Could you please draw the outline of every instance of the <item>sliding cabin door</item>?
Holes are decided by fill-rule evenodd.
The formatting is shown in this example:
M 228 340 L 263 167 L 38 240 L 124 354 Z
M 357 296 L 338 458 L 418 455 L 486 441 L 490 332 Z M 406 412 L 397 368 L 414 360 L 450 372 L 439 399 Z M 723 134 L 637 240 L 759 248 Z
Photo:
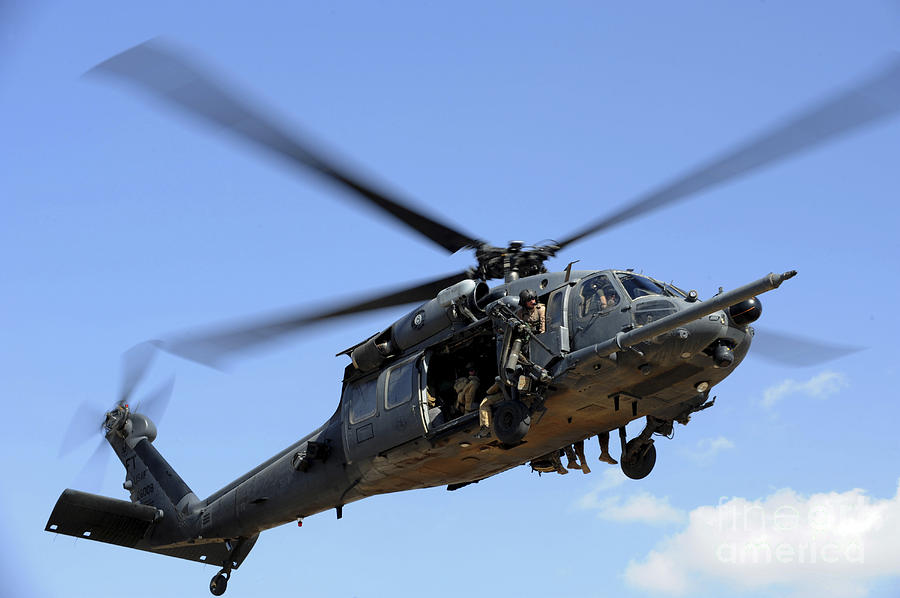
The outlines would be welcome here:
M 354 461 L 372 457 L 389 449 L 424 435 L 424 428 L 419 397 L 420 376 L 416 364 L 416 357 L 390 366 L 378 373 L 346 385 L 342 399 L 346 449 L 349 460 Z

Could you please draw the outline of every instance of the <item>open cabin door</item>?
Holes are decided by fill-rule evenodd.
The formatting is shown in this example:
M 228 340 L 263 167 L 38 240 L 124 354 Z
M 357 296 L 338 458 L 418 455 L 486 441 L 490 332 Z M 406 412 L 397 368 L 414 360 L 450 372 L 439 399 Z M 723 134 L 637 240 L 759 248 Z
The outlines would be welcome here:
M 364 378 L 347 384 L 342 397 L 342 419 L 345 431 L 344 438 L 346 451 L 350 462 L 372 457 L 387 450 L 424 435 L 425 430 L 420 397 L 420 375 L 417 365 L 418 355 Z

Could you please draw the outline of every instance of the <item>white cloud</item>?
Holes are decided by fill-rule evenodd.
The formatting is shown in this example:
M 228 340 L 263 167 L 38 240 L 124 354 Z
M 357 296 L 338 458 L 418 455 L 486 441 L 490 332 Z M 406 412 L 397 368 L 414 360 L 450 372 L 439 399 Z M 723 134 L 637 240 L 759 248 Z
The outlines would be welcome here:
M 714 438 L 705 438 L 698 441 L 694 449 L 689 452 L 689 456 L 700 463 L 709 463 L 722 451 L 734 448 L 735 444 L 730 440 L 723 436 L 719 436 Z
M 598 517 L 609 520 L 619 522 L 657 524 L 677 523 L 683 521 L 685 517 L 685 513 L 669 504 L 668 497 L 658 498 L 644 491 L 627 497 L 614 496 L 601 500 L 598 506 Z
M 875 581 L 900 575 L 900 502 L 899 487 L 897 494 L 890 499 L 875 499 L 858 489 L 841 493 L 833 492 L 803 496 L 789 489 L 782 489 L 762 499 L 723 498 L 718 505 L 698 507 L 691 512 L 684 530 L 662 542 L 642 560 L 630 562 L 624 575 L 629 584 L 642 590 L 671 595 L 681 595 L 703 591 L 723 593 L 723 585 L 729 591 L 773 589 L 784 595 L 848 598 L 865 595 Z
M 767 388 L 763 393 L 762 404 L 766 407 L 770 407 L 785 397 L 793 395 L 802 395 L 813 398 L 825 398 L 836 393 L 848 385 L 847 377 L 842 373 L 831 371 L 825 371 L 804 382 L 799 382 L 792 379 L 788 379 L 776 385 Z
M 583 509 L 597 511 L 597 517 L 618 522 L 657 524 L 675 523 L 684 520 L 684 512 L 670 505 L 667 497 L 659 498 L 644 491 L 630 496 L 614 495 L 605 495 L 608 491 L 619 486 L 627 479 L 619 468 L 605 470 L 598 484 L 587 494 L 581 497 L 577 502 L 577 506 Z
M 583 509 L 591 510 L 599 508 L 603 499 L 601 496 L 609 490 L 617 487 L 621 485 L 627 480 L 626 476 L 622 473 L 619 467 L 611 467 L 604 470 L 600 477 L 600 481 L 595 485 L 593 489 L 577 501 L 577 506 Z

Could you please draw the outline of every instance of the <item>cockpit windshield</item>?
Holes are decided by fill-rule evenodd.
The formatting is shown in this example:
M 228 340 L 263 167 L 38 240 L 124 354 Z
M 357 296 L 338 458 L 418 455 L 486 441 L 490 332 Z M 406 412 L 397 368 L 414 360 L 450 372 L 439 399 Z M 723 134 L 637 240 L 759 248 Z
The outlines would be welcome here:
M 630 272 L 620 272 L 616 274 L 631 298 L 634 299 L 650 295 L 658 295 L 680 297 L 686 297 L 685 293 L 673 285 L 661 283 L 648 277 Z

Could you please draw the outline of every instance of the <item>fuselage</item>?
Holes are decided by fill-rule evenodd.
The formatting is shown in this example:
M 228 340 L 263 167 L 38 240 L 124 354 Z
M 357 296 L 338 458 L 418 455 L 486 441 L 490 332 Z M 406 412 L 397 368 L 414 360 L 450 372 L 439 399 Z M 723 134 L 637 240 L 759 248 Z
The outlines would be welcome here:
M 610 270 L 546 273 L 498 285 L 476 301 L 482 307 L 498 300 L 513 303 L 522 289 L 534 289 L 547 310 L 546 330 L 530 342 L 529 358 L 552 374 L 552 381 L 546 389 L 545 411 L 535 417 L 523 443 L 509 448 L 490 438 L 477 438 L 477 412 L 459 413 L 450 408 L 452 382 L 466 361 L 477 364 L 482 396 L 497 372 L 495 326 L 470 297 L 467 305 L 441 306 L 432 301 L 414 310 L 371 340 L 392 342 L 395 353 L 368 370 L 348 365 L 338 409 L 324 425 L 285 450 L 200 503 L 196 510 L 197 519 L 206 521 L 204 536 L 233 537 L 244 536 L 373 495 L 441 485 L 462 484 L 484 478 L 528 462 L 592 435 L 620 428 L 630 421 L 650 415 L 667 421 L 683 418 L 707 399 L 709 389 L 730 374 L 747 353 L 753 332 L 745 325 L 735 325 L 727 311 L 717 310 L 651 339 L 611 353 L 595 349 L 624 332 L 632 331 L 697 305 L 691 295 L 631 272 Z M 725 344 L 733 358 L 727 365 L 716 361 L 715 347 Z M 398 349 L 398 337 L 406 343 Z

